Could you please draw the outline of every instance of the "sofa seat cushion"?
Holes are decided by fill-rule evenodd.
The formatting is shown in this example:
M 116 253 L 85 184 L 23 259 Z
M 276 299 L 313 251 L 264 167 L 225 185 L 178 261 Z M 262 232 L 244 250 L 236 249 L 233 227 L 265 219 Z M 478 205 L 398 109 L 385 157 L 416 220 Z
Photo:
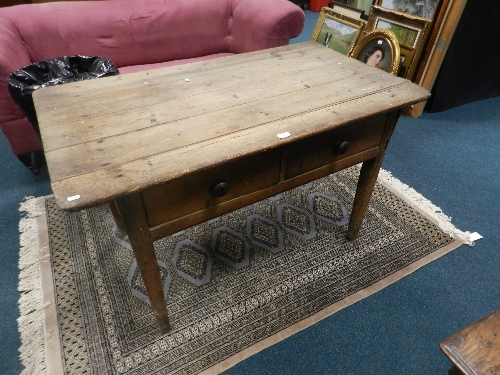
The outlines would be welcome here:
M 213 54 L 200 57 L 185 59 L 176 60 L 158 63 L 137 65 L 120 67 L 119 72 L 120 74 L 124 74 L 153 69 L 171 66 L 200 61 L 204 61 L 227 56 L 234 55 L 231 53 L 216 53 L 218 54 Z

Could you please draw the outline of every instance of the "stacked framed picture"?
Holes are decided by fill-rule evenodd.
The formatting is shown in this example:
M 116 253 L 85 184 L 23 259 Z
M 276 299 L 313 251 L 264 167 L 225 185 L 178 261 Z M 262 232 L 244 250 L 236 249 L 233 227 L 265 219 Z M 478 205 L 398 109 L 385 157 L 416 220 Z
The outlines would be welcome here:
M 375 4 L 374 4 L 386 9 L 428 19 L 433 20 L 439 6 L 440 0 L 375 0 Z
M 360 18 L 356 18 L 356 14 L 349 15 L 345 13 L 341 13 L 331 8 L 324 7 L 321 11 L 310 41 L 315 41 L 325 46 L 345 55 L 350 55 L 354 47 L 357 43 L 362 33 L 366 26 L 366 21 Z
M 370 32 L 379 29 L 387 29 L 395 34 L 399 43 L 400 51 L 400 58 L 399 69 L 397 73 L 398 76 L 411 80 L 413 79 L 423 50 L 428 37 L 432 21 L 428 19 L 393 10 L 386 9 L 376 5 L 371 8 L 366 28 L 366 32 Z
M 393 33 L 397 38 L 399 45 L 399 64 L 396 75 L 409 79 L 430 91 L 433 86 L 449 45 L 461 16 L 467 0 L 334 0 L 330 5 L 334 12 L 339 13 L 356 20 L 367 21 L 357 30 L 361 30 L 350 40 L 354 43 L 347 48 L 343 47 L 342 52 L 359 59 L 359 56 L 352 55 L 358 44 L 365 44 L 370 41 L 364 39 L 374 31 L 384 29 Z M 420 103 L 404 111 L 413 117 L 419 117 L 423 111 L 425 103 Z M 317 34 L 312 40 L 319 42 L 324 42 L 323 35 Z M 333 34 L 328 32 L 327 37 L 335 38 Z
M 374 5 L 375 0 L 334 0 L 333 5 L 334 3 L 333 7 L 337 6 L 335 5 L 346 6 L 353 9 L 357 9 L 362 12 L 361 17 L 362 18 L 366 19 L 369 15 L 371 6 Z

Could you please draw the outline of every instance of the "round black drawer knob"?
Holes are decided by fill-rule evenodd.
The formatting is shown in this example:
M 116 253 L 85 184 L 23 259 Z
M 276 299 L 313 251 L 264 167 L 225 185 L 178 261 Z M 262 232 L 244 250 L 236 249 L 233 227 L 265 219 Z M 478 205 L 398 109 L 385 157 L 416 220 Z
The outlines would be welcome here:
M 333 152 L 336 154 L 344 154 L 348 151 L 350 147 L 350 143 L 348 141 L 344 140 L 339 140 L 335 142 L 333 148 Z
M 211 188 L 211 194 L 216 197 L 221 197 L 227 194 L 229 189 L 229 184 L 225 181 L 219 181 L 215 183 L 214 183 Z

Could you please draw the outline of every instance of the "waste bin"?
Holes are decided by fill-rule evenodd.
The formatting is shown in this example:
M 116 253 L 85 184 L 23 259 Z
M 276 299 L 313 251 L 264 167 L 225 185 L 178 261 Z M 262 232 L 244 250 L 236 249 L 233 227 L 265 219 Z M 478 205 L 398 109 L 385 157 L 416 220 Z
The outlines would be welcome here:
M 45 60 L 28 65 L 12 73 L 9 77 L 8 85 L 9 91 L 14 101 L 22 110 L 39 135 L 38 123 L 32 97 L 32 92 L 37 89 L 48 86 L 52 86 L 71 82 L 110 76 L 118 74 L 118 71 L 114 63 L 107 59 L 100 57 L 94 57 L 77 55 L 75 56 L 66 56 L 49 60 Z
M 9 77 L 8 85 L 9 91 L 15 103 L 21 108 L 39 136 L 40 134 L 36 113 L 32 97 L 32 92 L 42 87 L 58 85 L 60 84 L 115 75 L 119 73 L 114 63 L 107 59 L 100 57 L 94 57 L 77 55 L 75 56 L 66 56 L 49 60 L 46 60 L 28 65 L 12 73 Z M 40 168 L 45 162 L 43 153 L 37 152 L 18 156 L 22 163 L 26 165 L 34 174 L 38 174 Z

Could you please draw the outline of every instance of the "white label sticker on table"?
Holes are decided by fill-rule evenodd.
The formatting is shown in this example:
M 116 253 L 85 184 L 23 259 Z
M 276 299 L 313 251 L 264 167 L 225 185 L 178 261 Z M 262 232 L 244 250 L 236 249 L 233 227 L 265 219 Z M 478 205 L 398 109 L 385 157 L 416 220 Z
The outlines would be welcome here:
M 67 198 L 67 201 L 72 201 L 76 200 L 80 198 L 80 195 L 73 195 L 75 196 L 71 196 Z
M 277 134 L 278 137 L 281 138 L 285 138 L 290 136 L 292 134 L 288 132 L 284 132 L 284 133 Z

